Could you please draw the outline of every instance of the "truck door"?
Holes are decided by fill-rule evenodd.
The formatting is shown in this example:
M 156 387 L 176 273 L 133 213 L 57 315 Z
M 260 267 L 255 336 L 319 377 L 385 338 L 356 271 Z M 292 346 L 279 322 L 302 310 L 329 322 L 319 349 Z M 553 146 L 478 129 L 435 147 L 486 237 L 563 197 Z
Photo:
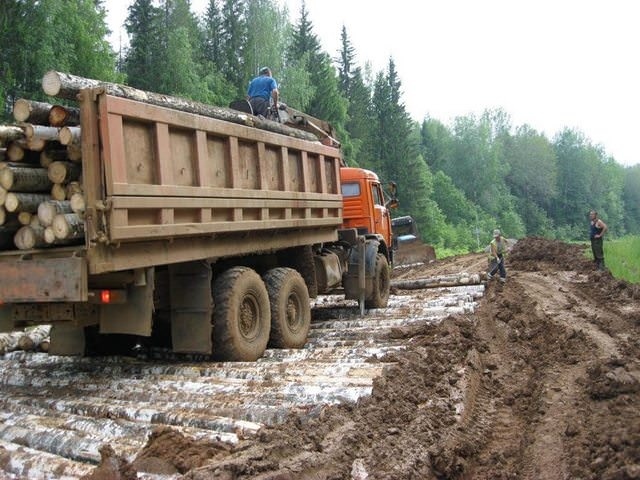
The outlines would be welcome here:
M 390 214 L 385 205 L 383 192 L 380 183 L 371 183 L 371 190 L 373 202 L 374 214 L 374 225 L 375 233 L 382 235 L 389 249 L 391 245 L 391 223 Z

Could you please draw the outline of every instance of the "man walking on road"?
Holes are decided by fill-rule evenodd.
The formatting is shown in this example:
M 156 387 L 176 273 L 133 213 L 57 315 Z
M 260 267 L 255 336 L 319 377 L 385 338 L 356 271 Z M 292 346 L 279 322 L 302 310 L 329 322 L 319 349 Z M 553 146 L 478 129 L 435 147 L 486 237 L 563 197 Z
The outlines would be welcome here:
M 487 275 L 487 279 L 491 280 L 494 275 L 499 271 L 500 277 L 500 282 L 505 283 L 506 281 L 505 256 L 507 249 L 507 241 L 501 234 L 500 230 L 496 229 L 493 233 L 493 239 L 490 244 L 490 252 L 492 259 L 491 268 Z
M 590 220 L 590 237 L 592 252 L 594 257 L 594 261 L 598 270 L 605 270 L 605 265 L 603 247 L 603 236 L 608 229 L 607 225 L 599 218 L 597 213 L 594 209 L 589 212 Z

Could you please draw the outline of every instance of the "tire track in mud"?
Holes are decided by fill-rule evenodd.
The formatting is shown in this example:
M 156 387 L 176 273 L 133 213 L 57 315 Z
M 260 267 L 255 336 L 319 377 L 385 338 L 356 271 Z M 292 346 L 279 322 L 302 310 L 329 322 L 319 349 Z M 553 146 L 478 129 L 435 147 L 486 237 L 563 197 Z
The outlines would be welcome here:
M 194 439 L 232 444 L 258 435 L 264 425 L 278 424 L 292 413 L 310 417 L 318 416 L 324 406 L 353 402 L 371 394 L 374 381 L 388 365 L 380 360 L 388 353 L 405 348 L 402 339 L 394 339 L 393 330 L 433 322 L 453 313 L 472 312 L 483 291 L 482 285 L 461 288 L 439 289 L 417 295 L 392 295 L 388 308 L 372 310 L 361 319 L 353 302 L 338 301 L 337 297 L 320 297 L 316 303 L 308 345 L 299 350 L 268 350 L 263 358 L 253 363 L 212 363 L 208 361 L 192 362 L 190 357 L 152 359 L 159 352 L 150 352 L 147 359 L 120 357 L 88 358 L 56 357 L 38 353 L 12 352 L 0 358 L 0 475 L 9 478 L 56 478 L 75 479 L 90 471 L 100 459 L 100 447 L 108 442 L 118 454 L 131 462 L 157 427 L 168 426 Z
M 589 321 L 601 314 L 598 310 L 592 312 L 593 303 L 583 305 L 575 287 L 585 282 L 586 275 L 560 271 L 551 276 L 536 272 L 516 272 L 505 287 L 489 287 L 483 307 L 478 313 L 477 333 L 487 347 L 478 356 L 478 367 L 472 369 L 464 404 L 467 411 L 461 422 L 463 431 L 472 431 L 471 439 L 481 446 L 471 457 L 465 474 L 469 478 L 487 478 L 503 475 L 526 479 L 546 479 L 567 478 L 572 470 L 564 439 L 570 438 L 575 406 L 584 401 L 584 391 L 578 386 L 586 374 L 588 362 L 595 358 L 607 359 L 619 355 L 619 341 Z M 461 434 L 451 442 L 449 449 L 469 459 L 465 451 L 469 442 L 468 434 Z M 479 377 L 479 387 L 472 388 L 473 376 Z M 484 375 L 476 374 L 479 369 Z

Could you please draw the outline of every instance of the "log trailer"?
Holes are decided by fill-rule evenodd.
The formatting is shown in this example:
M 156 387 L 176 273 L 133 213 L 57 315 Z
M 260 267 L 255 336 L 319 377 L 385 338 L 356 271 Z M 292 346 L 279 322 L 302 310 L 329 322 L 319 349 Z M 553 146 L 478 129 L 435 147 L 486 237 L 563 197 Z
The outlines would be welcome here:
M 261 357 L 267 347 L 300 348 L 306 344 L 310 323 L 310 296 L 341 291 L 347 299 L 358 299 L 361 309 L 385 307 L 389 296 L 392 249 L 390 217 L 381 183 L 374 172 L 344 166 L 339 148 L 289 135 L 261 129 L 113 95 L 110 90 L 98 86 L 79 90 L 81 163 L 85 210 L 81 217 L 84 236 L 79 245 L 61 244 L 46 248 L 0 250 L 0 332 L 30 325 L 51 324 L 50 354 L 78 355 L 115 350 L 130 335 L 164 339 L 174 352 L 208 354 L 222 360 L 253 361 Z

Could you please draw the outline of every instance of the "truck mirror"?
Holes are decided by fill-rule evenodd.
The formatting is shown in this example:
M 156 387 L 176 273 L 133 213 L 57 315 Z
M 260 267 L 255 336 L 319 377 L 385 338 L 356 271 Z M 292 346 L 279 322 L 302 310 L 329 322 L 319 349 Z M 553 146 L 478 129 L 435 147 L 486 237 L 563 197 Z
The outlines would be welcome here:
M 389 209 L 393 209 L 398 208 L 399 204 L 398 200 L 395 197 L 388 200 L 387 201 L 385 205 L 386 208 Z

